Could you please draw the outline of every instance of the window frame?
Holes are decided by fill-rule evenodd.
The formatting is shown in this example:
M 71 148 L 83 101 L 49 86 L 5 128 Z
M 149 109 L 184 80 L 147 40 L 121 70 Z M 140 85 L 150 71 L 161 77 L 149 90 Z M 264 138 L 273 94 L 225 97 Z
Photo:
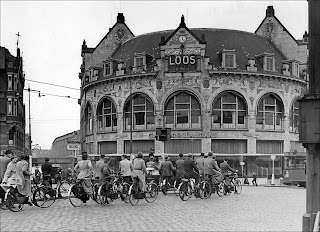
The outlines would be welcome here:
M 227 50 L 223 49 L 222 53 L 221 51 L 222 58 L 222 62 L 221 64 L 222 68 L 229 69 L 233 69 L 237 67 L 236 56 L 236 54 L 235 49 L 231 50 Z M 227 62 L 225 61 L 227 61 L 226 56 L 232 56 L 233 63 L 232 66 L 227 66 Z
M 275 58 L 273 56 L 265 55 L 263 59 L 263 67 L 264 71 L 275 72 Z M 270 66 L 272 66 L 270 70 L 269 68 L 270 68 L 268 64 L 269 64 L 268 61 L 269 60 L 271 60 L 272 61 Z
M 117 131 L 117 123 L 118 125 L 117 118 L 117 110 L 116 106 L 112 100 L 106 97 L 99 103 L 98 110 L 98 114 L 97 112 L 98 118 L 98 132 L 113 131 Z M 107 107 L 106 104 L 107 102 L 105 101 L 110 101 L 110 107 Z M 109 121 L 108 118 L 110 118 L 110 126 L 107 126 L 107 121 Z M 105 113 L 105 111 L 107 111 L 110 110 L 110 113 Z M 115 121 L 114 119 L 115 117 Z

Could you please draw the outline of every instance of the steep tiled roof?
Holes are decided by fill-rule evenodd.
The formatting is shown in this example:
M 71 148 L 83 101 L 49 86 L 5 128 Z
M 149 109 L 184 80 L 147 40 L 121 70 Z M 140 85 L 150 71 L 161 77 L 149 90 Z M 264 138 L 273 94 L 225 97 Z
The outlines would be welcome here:
M 236 59 L 239 70 L 245 70 L 245 65 L 248 64 L 248 58 L 265 53 L 270 53 L 275 55 L 276 65 L 276 72 L 281 73 L 282 64 L 281 60 L 286 59 L 284 55 L 280 52 L 272 42 L 262 36 L 252 33 L 234 30 L 221 29 L 196 28 L 198 29 L 190 29 L 194 34 L 200 38 L 203 33 L 205 35 L 206 45 L 206 53 L 205 55 L 210 57 L 210 61 L 216 68 L 222 65 L 218 53 L 224 49 L 229 50 L 235 49 L 236 53 Z M 133 65 L 133 61 L 134 53 L 146 53 L 152 55 L 156 58 L 160 58 L 160 47 L 159 45 L 161 36 L 168 38 L 174 30 L 162 31 L 145 34 L 135 37 L 127 41 L 121 46 L 117 50 L 113 55 L 113 58 L 122 60 L 122 61 L 126 62 L 127 66 Z M 261 64 L 257 63 L 258 67 L 261 71 Z

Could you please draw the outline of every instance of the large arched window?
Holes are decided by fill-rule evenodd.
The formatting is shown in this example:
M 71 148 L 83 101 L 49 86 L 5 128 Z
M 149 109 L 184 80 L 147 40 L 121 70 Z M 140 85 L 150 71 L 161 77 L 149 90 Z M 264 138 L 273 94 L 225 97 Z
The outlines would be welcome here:
M 187 92 L 180 92 L 170 97 L 165 106 L 165 123 L 166 127 L 180 129 L 192 129 L 201 128 L 201 111 L 200 104 L 196 97 L 191 94 Z
M 297 100 L 295 100 L 291 107 L 290 112 L 290 131 L 293 132 L 298 132 L 298 127 L 299 117 L 298 113 L 299 109 L 299 104 Z
M 87 104 L 87 106 L 85 110 L 85 117 L 86 121 L 85 119 L 86 127 L 86 134 L 92 134 L 93 132 L 93 121 L 92 108 L 90 104 Z
M 125 126 L 125 130 L 130 130 L 131 124 L 131 117 L 133 121 L 133 130 L 137 130 L 154 129 L 155 127 L 155 122 L 154 107 L 152 102 L 146 95 L 140 94 L 136 94 L 128 101 L 127 101 L 124 107 Z M 130 113 L 133 112 L 133 114 Z
M 242 129 L 247 128 L 247 110 L 246 103 L 243 97 L 239 94 L 233 91 L 226 91 L 217 96 L 212 105 L 212 127 L 215 129 Z
M 283 105 L 281 100 L 277 95 L 273 94 L 267 94 L 261 98 L 258 104 L 258 107 L 256 121 L 256 127 L 257 129 L 270 130 L 283 130 Z
M 98 128 L 99 132 L 110 131 L 116 131 L 117 129 L 117 119 L 116 108 L 112 101 L 110 99 L 106 98 L 105 98 L 99 103 L 98 108 Z

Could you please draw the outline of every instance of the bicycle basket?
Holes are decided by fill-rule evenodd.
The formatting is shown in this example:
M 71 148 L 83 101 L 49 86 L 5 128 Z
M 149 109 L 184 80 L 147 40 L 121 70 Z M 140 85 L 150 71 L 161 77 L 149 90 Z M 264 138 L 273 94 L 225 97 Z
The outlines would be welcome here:
M 139 193 L 134 193 L 134 197 L 137 199 L 141 199 L 145 198 L 145 193 L 143 192 L 137 192 Z

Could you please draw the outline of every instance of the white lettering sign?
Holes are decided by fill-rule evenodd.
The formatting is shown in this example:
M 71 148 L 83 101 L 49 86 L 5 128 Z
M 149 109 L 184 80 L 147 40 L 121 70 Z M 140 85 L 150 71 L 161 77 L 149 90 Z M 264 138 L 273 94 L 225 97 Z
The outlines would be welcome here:
M 169 65 L 182 65 L 180 64 L 188 65 L 188 64 L 192 65 L 196 64 L 196 56 L 194 55 L 179 55 L 175 56 L 170 56 L 169 59 Z
M 75 150 L 73 151 L 78 150 L 80 151 L 81 149 L 81 144 L 79 143 L 71 143 L 73 144 L 70 143 L 68 144 L 67 145 L 67 150 Z

